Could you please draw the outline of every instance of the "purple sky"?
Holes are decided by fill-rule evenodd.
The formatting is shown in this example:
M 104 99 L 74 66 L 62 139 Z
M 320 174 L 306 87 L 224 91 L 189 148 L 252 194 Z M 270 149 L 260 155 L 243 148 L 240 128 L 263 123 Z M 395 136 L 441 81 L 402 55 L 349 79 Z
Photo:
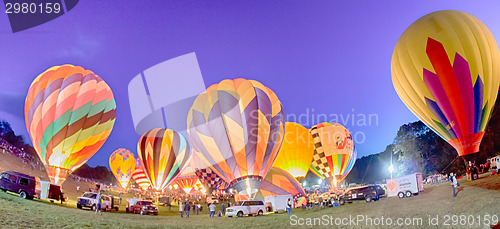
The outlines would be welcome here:
M 489 27 L 495 37 L 500 37 L 500 4 L 499 0 L 483 1 L 458 0 L 428 1 L 424 0 L 412 1 L 230 1 L 80 1 L 76 7 L 63 16 L 40 26 L 12 34 L 6 13 L 0 14 L 0 70 L 2 74 L 0 86 L 0 118 L 9 121 L 16 132 L 28 138 L 24 122 L 23 108 L 25 95 L 32 80 L 50 66 L 69 63 L 90 69 L 103 78 L 113 90 L 117 104 L 117 118 L 112 134 L 104 145 L 89 161 L 90 166 L 108 165 L 108 157 L 116 148 L 124 147 L 136 152 L 136 145 L 139 135 L 135 133 L 128 103 L 127 86 L 130 80 L 142 71 L 163 61 L 191 52 L 196 52 L 202 75 L 207 86 L 228 78 L 241 77 L 258 80 L 273 90 L 283 103 L 286 114 L 304 115 L 309 111 L 309 122 L 303 120 L 302 124 L 310 126 L 317 123 L 311 117 L 319 114 L 336 115 L 341 124 L 341 117 L 350 119 L 345 125 L 354 135 L 359 156 L 381 152 L 393 140 L 400 125 L 418 120 L 401 101 L 393 88 L 390 72 L 390 60 L 396 42 L 405 29 L 413 22 L 428 13 L 447 9 L 460 10 L 474 15 Z M 362 117 L 372 114 L 371 125 L 356 124 Z M 352 117 L 353 113 L 356 119 L 353 126 Z

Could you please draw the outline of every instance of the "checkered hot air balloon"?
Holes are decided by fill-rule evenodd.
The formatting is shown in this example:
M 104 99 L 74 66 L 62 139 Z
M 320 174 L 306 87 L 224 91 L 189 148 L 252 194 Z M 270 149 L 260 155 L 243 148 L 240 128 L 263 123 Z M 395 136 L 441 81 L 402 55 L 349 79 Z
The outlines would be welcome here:
M 123 148 L 119 148 L 111 154 L 109 159 L 109 163 L 111 170 L 123 188 L 127 187 L 129 182 L 132 177 L 132 174 L 135 169 L 136 162 L 133 154 L 128 150 Z
M 403 102 L 419 119 L 456 149 L 459 156 L 470 155 L 473 159 L 478 151 L 497 98 L 500 81 L 500 53 L 496 42 L 492 34 L 484 24 L 472 15 L 459 11 L 447 10 L 432 13 L 420 18 L 407 28 L 398 41 L 392 55 L 391 66 L 392 79 L 395 90 Z
M 149 189 L 150 186 L 151 188 L 151 184 L 147 177 L 141 164 L 139 160 L 140 159 L 136 159 L 136 164 L 135 169 L 132 175 L 132 177 L 139 187 L 145 191 Z
M 139 160 L 144 169 L 144 171 L 153 188 L 158 191 L 165 189 L 168 185 L 178 177 L 183 169 L 188 165 L 191 155 L 190 145 L 184 137 L 175 131 L 169 129 L 155 128 L 143 134 L 139 140 L 137 147 L 137 151 L 139 156 Z
M 60 185 L 65 181 L 67 176 L 86 162 L 95 154 L 104 143 L 110 134 L 115 121 L 116 111 L 116 105 L 113 94 L 109 86 L 97 75 L 90 71 L 78 66 L 69 65 L 53 66 L 36 77 L 28 91 L 25 103 L 25 122 L 34 147 L 38 155 L 45 166 L 51 183 Z
M 313 160 L 311 164 L 311 171 L 323 179 L 327 178 L 331 180 L 333 186 L 337 187 L 340 182 L 345 178 L 352 168 L 356 159 L 356 155 L 352 138 L 350 133 L 346 128 L 339 124 L 335 123 L 321 123 L 310 128 L 310 132 L 313 138 L 315 145 Z
M 282 142 L 284 130 L 284 114 L 282 105 L 275 93 L 257 81 L 241 79 L 224 80 L 217 84 L 211 86 L 196 98 L 189 112 L 187 121 L 189 138 L 195 149 L 200 152 L 203 161 L 222 178 L 229 183 L 241 194 L 255 194 L 260 183 L 270 169 Z

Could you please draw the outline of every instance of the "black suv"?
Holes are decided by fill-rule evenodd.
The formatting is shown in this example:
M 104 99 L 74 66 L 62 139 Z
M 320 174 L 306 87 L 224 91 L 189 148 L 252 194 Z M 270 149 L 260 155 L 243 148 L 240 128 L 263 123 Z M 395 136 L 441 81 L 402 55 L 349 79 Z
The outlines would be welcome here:
M 373 200 L 377 200 L 383 195 L 379 190 L 378 192 L 376 187 L 372 185 L 369 186 L 355 187 L 347 189 L 345 193 L 339 197 L 339 204 L 343 205 L 345 202 L 350 203 L 357 200 L 365 200 L 366 202 L 370 202 Z

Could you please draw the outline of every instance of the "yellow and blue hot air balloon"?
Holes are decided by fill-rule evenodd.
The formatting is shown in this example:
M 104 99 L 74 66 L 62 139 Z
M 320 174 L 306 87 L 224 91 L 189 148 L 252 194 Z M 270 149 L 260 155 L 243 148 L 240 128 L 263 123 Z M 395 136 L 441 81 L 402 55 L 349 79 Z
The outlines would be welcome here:
M 397 43 L 393 53 L 391 64 L 392 80 L 397 93 L 410 110 L 431 129 L 455 148 L 460 156 L 477 153 L 487 124 L 491 116 L 498 92 L 500 80 L 500 57 L 497 44 L 492 34 L 484 24 L 472 15 L 463 12 L 448 10 L 431 13 L 419 19 L 407 28 Z
M 136 163 L 134 156 L 131 151 L 124 148 L 119 148 L 111 154 L 109 159 L 109 163 L 111 170 L 123 188 L 126 188 L 130 180 L 135 169 Z
M 257 81 L 238 78 L 233 80 L 224 80 L 217 84 L 211 86 L 196 98 L 188 114 L 187 124 L 190 141 L 199 153 L 200 159 L 241 194 L 252 196 L 258 191 L 259 184 L 271 168 L 282 142 L 284 131 L 284 114 L 281 102 L 273 91 Z

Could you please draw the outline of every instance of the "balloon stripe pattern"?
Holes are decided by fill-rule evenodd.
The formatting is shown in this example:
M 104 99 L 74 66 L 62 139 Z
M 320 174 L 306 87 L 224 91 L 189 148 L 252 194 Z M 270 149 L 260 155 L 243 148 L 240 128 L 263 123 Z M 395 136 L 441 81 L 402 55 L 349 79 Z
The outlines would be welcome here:
M 129 182 L 132 177 L 132 173 L 135 169 L 136 162 L 133 154 L 128 150 L 123 148 L 119 148 L 111 154 L 109 159 L 109 163 L 111 170 L 123 188 L 127 187 Z
M 336 181 L 337 185 L 350 170 L 348 168 L 351 162 L 356 160 L 354 152 L 354 144 L 351 135 L 347 129 L 341 125 L 336 123 L 321 123 L 310 128 L 310 132 L 313 138 L 315 145 L 315 149 L 311 166 L 313 171 L 315 171 L 323 177 L 328 178 L 332 177 Z
M 280 168 L 290 173 L 295 177 L 305 177 L 306 174 L 311 164 L 314 152 L 314 145 L 313 140 L 308 130 L 304 127 L 297 123 L 289 122 L 285 122 L 285 136 L 277 157 L 274 162 L 273 167 Z
M 455 148 L 460 156 L 477 153 L 487 124 L 490 119 L 497 96 L 500 82 L 500 56 L 497 44 L 493 36 L 486 26 L 472 15 L 457 11 L 448 10 L 435 12 L 427 15 L 414 22 L 403 34 L 396 45 L 391 62 L 392 80 L 397 93 L 410 110 L 431 129 L 439 135 Z
M 278 153 L 284 135 L 284 114 L 282 106 L 275 93 L 257 81 L 238 78 L 234 80 L 224 80 L 217 84 L 211 86 L 204 92 L 197 97 L 190 110 L 187 121 L 189 138 L 195 149 L 200 152 L 201 160 L 227 182 L 234 184 L 247 178 L 251 179 L 262 180 L 270 169 Z
M 144 190 L 148 190 L 149 187 L 151 187 L 151 184 L 146 175 L 141 164 L 139 159 L 136 159 L 136 164 L 135 169 L 132 175 L 132 177 L 137 184 L 138 185 Z
M 62 184 L 67 175 L 78 168 L 91 158 L 104 143 L 110 134 L 114 124 L 116 115 L 116 105 L 113 94 L 109 86 L 96 74 L 79 66 L 67 65 L 51 67 L 35 78 L 28 91 L 25 103 L 25 122 L 34 147 L 41 160 L 46 167 L 49 177 L 54 184 Z
M 159 191 L 164 189 L 179 176 L 181 171 L 188 165 L 191 156 L 191 152 L 189 144 L 183 136 L 172 130 L 168 129 L 155 128 L 143 134 L 139 140 L 137 148 L 140 162 L 144 169 L 144 171 L 153 188 Z

